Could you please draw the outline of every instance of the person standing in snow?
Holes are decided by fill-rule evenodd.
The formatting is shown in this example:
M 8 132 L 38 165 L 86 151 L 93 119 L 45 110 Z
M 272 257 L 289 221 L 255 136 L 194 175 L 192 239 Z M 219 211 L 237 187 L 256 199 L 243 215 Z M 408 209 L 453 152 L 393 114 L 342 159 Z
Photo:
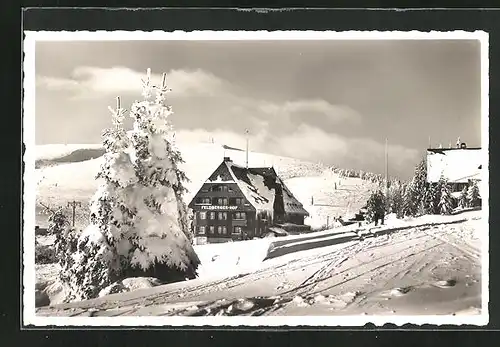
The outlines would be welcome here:
M 381 225 L 384 225 L 385 213 L 385 202 L 384 204 L 385 197 L 381 191 L 377 191 L 372 194 L 368 200 L 367 205 L 367 209 L 366 216 L 368 222 L 374 222 L 377 227 L 379 220 L 381 223 Z

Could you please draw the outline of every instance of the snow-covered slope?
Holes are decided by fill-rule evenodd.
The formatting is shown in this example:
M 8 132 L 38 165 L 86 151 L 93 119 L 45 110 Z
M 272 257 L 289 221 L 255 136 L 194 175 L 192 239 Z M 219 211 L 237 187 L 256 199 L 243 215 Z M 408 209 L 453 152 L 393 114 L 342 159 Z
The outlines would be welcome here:
M 330 225 L 335 216 L 357 211 L 362 207 L 373 184 L 354 178 L 341 179 L 324 165 L 270 154 L 250 152 L 249 159 L 249 167 L 260 167 L 273 166 L 282 179 L 311 215 L 307 222 L 314 227 L 320 227 L 326 224 L 326 216 L 330 216 Z M 44 226 L 47 218 L 40 203 L 51 206 L 62 206 L 67 208 L 67 203 L 74 200 L 81 202 L 83 206 L 76 209 L 76 224 L 83 228 L 88 220 L 88 201 L 95 192 L 98 184 L 95 178 L 103 159 L 98 154 L 103 152 L 99 144 L 76 144 L 74 145 L 43 145 L 36 148 L 37 167 L 36 171 L 37 187 L 37 223 Z M 184 197 L 188 203 L 207 178 L 227 155 L 237 164 L 245 166 L 245 152 L 238 149 L 231 149 L 221 144 L 181 142 L 178 146 L 186 162 L 181 166 L 190 180 L 187 186 L 189 193 Z M 323 206 L 311 206 L 311 196 L 314 196 L 314 202 Z M 337 181 L 337 190 L 334 188 Z
M 292 253 L 264 261 L 260 260 L 266 239 L 196 247 L 205 267 L 199 279 L 112 295 L 93 300 L 37 309 L 37 314 L 47 316 L 86 315 L 91 310 L 98 312 L 97 316 L 134 315 L 138 316 L 159 315 L 165 316 L 176 315 L 278 315 L 283 316 L 322 315 L 326 316 L 373 315 L 395 316 L 400 315 L 448 315 L 457 314 L 478 315 L 481 311 L 481 246 L 488 234 L 481 217 L 481 211 L 471 211 L 455 216 L 428 216 L 405 220 L 388 219 L 388 225 L 376 228 L 377 232 L 371 237 Z M 262 311 L 257 304 L 260 297 L 267 302 Z M 283 239 L 305 240 L 308 236 L 291 236 Z M 242 312 L 232 312 L 232 307 L 244 305 Z

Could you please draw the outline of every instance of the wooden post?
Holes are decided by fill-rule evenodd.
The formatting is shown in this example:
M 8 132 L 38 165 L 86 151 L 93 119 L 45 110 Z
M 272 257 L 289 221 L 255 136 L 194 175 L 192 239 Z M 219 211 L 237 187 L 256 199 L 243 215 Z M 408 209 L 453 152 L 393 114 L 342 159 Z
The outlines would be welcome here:
M 81 207 L 81 202 L 73 201 L 72 202 L 68 202 L 68 207 L 72 207 L 72 225 L 74 228 L 75 224 L 75 211 L 77 206 Z

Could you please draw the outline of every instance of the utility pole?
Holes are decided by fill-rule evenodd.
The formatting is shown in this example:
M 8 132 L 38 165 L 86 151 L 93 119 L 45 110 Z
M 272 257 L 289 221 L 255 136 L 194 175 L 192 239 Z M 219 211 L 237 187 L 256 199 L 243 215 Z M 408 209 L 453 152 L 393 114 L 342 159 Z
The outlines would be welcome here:
M 386 137 L 385 146 L 385 195 L 387 198 L 388 194 L 389 183 L 388 172 L 388 140 Z
M 248 163 L 249 147 L 249 130 L 247 129 L 245 129 L 246 141 L 246 167 L 248 170 Z
M 68 202 L 68 207 L 72 207 L 72 225 L 74 228 L 75 224 L 75 211 L 77 206 L 80 207 L 81 207 L 81 202 L 73 201 L 72 202 Z

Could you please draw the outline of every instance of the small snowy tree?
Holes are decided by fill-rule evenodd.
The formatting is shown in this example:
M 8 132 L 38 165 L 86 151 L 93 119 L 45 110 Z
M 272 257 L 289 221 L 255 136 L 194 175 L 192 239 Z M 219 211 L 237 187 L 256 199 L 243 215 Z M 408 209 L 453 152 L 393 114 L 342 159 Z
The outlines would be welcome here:
M 425 156 L 415 168 L 414 181 L 413 187 L 415 203 L 417 207 L 417 215 L 422 215 L 428 212 L 428 207 L 426 201 L 428 193 L 427 172 L 427 166 Z
M 406 185 L 403 198 L 403 212 L 404 216 L 416 216 L 418 211 L 418 203 L 415 184 L 415 180 L 414 178 Z
M 458 203 L 461 208 L 466 208 L 468 205 L 468 188 L 466 187 L 465 186 L 461 192 Z
M 62 212 L 62 208 L 52 212 L 49 218 L 49 228 L 48 226 L 49 233 L 56 236 L 54 244 L 56 257 L 61 268 L 59 275 L 60 280 L 63 282 L 69 283 L 69 279 L 70 275 L 68 271 L 72 265 L 71 256 L 76 250 L 77 237 L 75 229 L 70 227 L 70 224 L 66 215 Z
M 144 100 L 135 102 L 132 106 L 130 115 L 134 120 L 133 131 L 130 133 L 134 165 L 139 185 L 134 194 L 134 203 L 138 212 L 134 219 L 134 233 L 129 239 L 132 247 L 131 252 L 130 267 L 126 270 L 129 275 L 139 275 L 157 278 L 164 281 L 173 281 L 196 277 L 196 269 L 200 262 L 191 244 L 187 213 L 187 207 L 182 198 L 186 190 L 183 183 L 187 181 L 186 174 L 178 167 L 183 161 L 180 152 L 175 148 L 173 130 L 168 118 L 173 113 L 170 105 L 164 105 L 168 90 L 164 73 L 161 85 L 156 87 L 151 84 L 149 68 L 147 78 L 143 83 L 143 92 Z M 153 100 L 153 92 L 157 93 Z
M 428 193 L 427 196 L 427 200 L 429 211 L 429 213 L 434 214 L 439 214 L 440 212 L 439 207 L 439 203 L 441 198 L 442 182 L 437 182 L 439 183 L 434 183 L 429 185 Z
M 476 207 L 480 205 L 480 197 L 479 188 L 477 182 L 478 181 L 473 180 L 469 186 L 467 193 L 467 197 L 468 205 L 471 207 Z
M 404 186 L 395 180 L 391 185 L 389 189 L 389 195 L 387 199 L 389 207 L 389 212 L 396 214 L 397 218 L 401 218 L 403 215 L 403 206 Z
M 427 182 L 427 167 L 425 157 L 415 166 L 414 174 L 411 180 L 408 184 L 405 191 L 403 209 L 405 216 L 417 216 L 426 213 L 428 209 L 427 202 L 427 198 L 429 186 Z
M 450 191 L 449 187 L 446 181 L 445 182 L 441 188 L 441 195 L 439 205 L 440 213 L 446 215 L 451 214 L 451 213 L 453 209 L 453 198 Z

